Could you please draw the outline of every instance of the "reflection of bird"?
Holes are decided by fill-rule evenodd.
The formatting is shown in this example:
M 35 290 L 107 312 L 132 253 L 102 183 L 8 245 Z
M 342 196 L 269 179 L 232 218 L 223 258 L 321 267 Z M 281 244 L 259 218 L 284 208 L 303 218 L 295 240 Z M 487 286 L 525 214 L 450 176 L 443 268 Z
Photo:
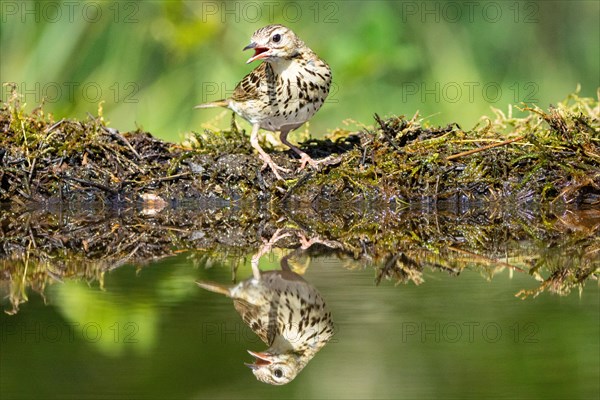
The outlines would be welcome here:
M 266 164 L 270 166 L 277 178 L 282 179 L 278 172 L 287 170 L 275 164 L 271 158 L 261 147 L 258 142 L 258 132 L 260 128 L 272 131 L 279 131 L 281 141 L 301 156 L 301 170 L 307 163 L 316 168 L 318 163 L 286 139 L 290 131 L 297 128 L 310 119 L 323 104 L 329 92 L 331 80 L 331 72 L 329 66 L 310 49 L 287 27 L 280 25 L 269 25 L 256 31 L 251 38 L 251 43 L 243 49 L 252 49 L 256 52 L 246 63 L 258 60 L 265 61 L 244 77 L 234 90 L 233 95 L 229 98 L 196 106 L 196 108 L 225 107 L 234 111 L 252 124 L 251 143 Z
M 317 289 L 304 280 L 300 275 L 288 270 L 260 272 L 260 276 L 245 280 L 232 287 L 228 287 L 206 282 L 197 282 L 200 287 L 214 292 L 221 293 L 233 299 L 235 307 L 243 320 L 269 347 L 265 352 L 248 352 L 257 359 L 253 364 L 247 364 L 258 379 L 266 383 L 277 385 L 285 384 L 293 380 L 296 376 L 333 335 L 333 321 L 324 301 Z

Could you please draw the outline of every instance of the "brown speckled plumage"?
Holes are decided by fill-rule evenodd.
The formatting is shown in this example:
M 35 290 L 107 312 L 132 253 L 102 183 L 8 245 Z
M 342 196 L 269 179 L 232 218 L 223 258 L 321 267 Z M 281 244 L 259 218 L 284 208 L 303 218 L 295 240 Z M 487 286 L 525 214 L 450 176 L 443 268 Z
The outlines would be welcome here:
M 198 285 L 208 290 L 224 294 L 233 299 L 234 305 L 243 320 L 269 347 L 265 352 L 250 352 L 256 359 L 256 363 L 248 364 L 257 378 L 266 383 L 278 385 L 290 382 L 331 338 L 334 332 L 333 322 L 324 300 L 316 288 L 304 280 L 300 275 L 288 270 L 261 272 L 259 278 L 254 277 L 241 282 L 233 287 L 228 287 L 206 282 L 198 282 Z
M 279 131 L 281 141 L 301 156 L 301 170 L 307 163 L 316 168 L 319 164 L 287 140 L 288 133 L 308 121 L 322 106 L 329 93 L 332 76 L 328 64 L 317 56 L 314 52 L 287 27 L 278 24 L 265 26 L 254 33 L 250 44 L 244 49 L 254 49 L 256 54 L 247 61 L 265 60 L 239 82 L 230 98 L 200 105 L 198 108 L 219 107 L 230 108 L 253 125 L 251 142 L 266 164 L 270 166 L 277 178 L 282 179 L 278 171 L 287 171 L 274 163 L 269 155 L 265 153 L 258 143 L 257 135 L 260 128 L 271 131 Z

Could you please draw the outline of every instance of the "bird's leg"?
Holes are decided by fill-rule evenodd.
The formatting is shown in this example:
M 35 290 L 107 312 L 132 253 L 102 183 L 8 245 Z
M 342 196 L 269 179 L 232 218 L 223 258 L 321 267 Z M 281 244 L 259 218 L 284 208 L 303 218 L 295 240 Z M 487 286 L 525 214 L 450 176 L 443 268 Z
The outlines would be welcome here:
M 282 143 L 289 147 L 300 156 L 300 160 L 301 164 L 297 171 L 303 170 L 308 162 L 314 169 L 319 170 L 319 161 L 316 161 L 307 154 L 287 140 L 287 136 L 290 130 L 282 130 L 280 133 L 280 139 Z
M 263 150 L 258 142 L 258 132 L 260 128 L 259 124 L 254 124 L 252 129 L 250 142 L 253 148 L 257 150 L 262 160 L 270 167 L 277 179 L 284 180 L 277 171 L 279 170 L 285 172 L 291 172 L 288 169 L 278 166 L 267 153 Z
M 251 262 L 253 273 L 254 279 L 260 279 L 260 270 L 258 266 L 259 261 L 262 256 L 271 250 L 274 245 L 280 240 L 291 235 L 288 233 L 281 234 L 282 228 L 278 228 L 269 241 L 263 240 L 263 245 L 259 249 L 257 253 L 252 257 Z

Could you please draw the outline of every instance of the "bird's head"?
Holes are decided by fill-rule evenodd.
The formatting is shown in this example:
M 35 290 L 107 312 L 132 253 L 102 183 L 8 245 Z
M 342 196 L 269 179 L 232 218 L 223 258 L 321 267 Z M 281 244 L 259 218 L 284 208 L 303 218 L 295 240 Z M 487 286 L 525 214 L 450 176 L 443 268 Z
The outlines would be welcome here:
M 275 354 L 267 352 L 259 352 L 247 351 L 256 358 L 255 362 L 251 364 L 247 363 L 245 365 L 251 368 L 253 373 L 259 381 L 273 385 L 283 385 L 292 381 L 304 366 L 300 360 L 300 356 L 294 353 Z
M 269 25 L 256 31 L 251 38 L 251 43 L 242 50 L 254 49 L 255 53 L 252 57 L 247 60 L 247 64 L 257 60 L 264 60 L 270 62 L 277 62 L 278 60 L 291 58 L 297 55 L 300 50 L 304 47 L 304 43 L 296 36 L 292 30 L 282 25 Z

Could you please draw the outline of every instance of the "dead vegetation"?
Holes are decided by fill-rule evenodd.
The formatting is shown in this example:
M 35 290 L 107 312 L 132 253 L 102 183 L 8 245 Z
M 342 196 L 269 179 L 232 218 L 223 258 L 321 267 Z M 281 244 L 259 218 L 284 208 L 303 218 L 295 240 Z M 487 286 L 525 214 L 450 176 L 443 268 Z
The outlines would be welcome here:
M 567 100 L 546 111 L 526 106 L 527 117 L 515 118 L 495 109 L 495 120 L 485 118 L 473 130 L 465 131 L 455 124 L 444 127 L 430 127 L 415 118 L 392 117 L 384 120 L 375 114 L 375 126 L 355 132 L 338 130 L 329 138 L 304 142 L 304 150 L 316 158 L 339 154 L 339 162 L 318 172 L 310 170 L 285 175 L 286 181 L 277 181 L 252 152 L 247 138 L 233 123 L 230 131 L 193 133 L 185 146 L 163 142 L 142 131 L 122 133 L 104 125 L 101 108 L 98 115 L 85 121 L 55 120 L 40 107 L 28 115 L 20 103 L 18 94 L 14 90 L 12 96 L 0 111 L 0 133 L 3 145 L 0 154 L 0 202 L 23 205 L 57 203 L 74 201 L 99 202 L 106 205 L 140 200 L 144 194 L 152 194 L 164 200 L 197 199 L 293 201 L 304 203 L 342 201 L 398 202 L 403 203 L 449 201 L 502 202 L 519 205 L 532 202 L 561 204 L 571 208 L 600 204 L 600 108 L 596 100 L 571 95 Z M 297 165 L 291 151 L 274 154 L 277 162 L 293 170 Z
M 12 313 L 27 299 L 26 287 L 42 292 L 47 283 L 68 279 L 101 279 L 105 272 L 124 264 L 141 263 L 187 250 L 209 257 L 241 258 L 252 253 L 279 228 L 293 234 L 277 245 L 294 250 L 302 246 L 302 237 L 314 238 L 318 244 L 310 249 L 309 255 L 332 254 L 348 261 L 349 268 L 374 266 L 376 283 L 387 280 L 420 284 L 426 267 L 458 275 L 464 268 L 479 268 L 487 278 L 504 269 L 528 274 L 540 282 L 537 287 L 519 292 L 520 297 L 534 296 L 546 290 L 563 295 L 600 275 L 600 109 L 597 100 L 572 96 L 546 111 L 533 107 L 523 107 L 528 115 L 519 119 L 495 109 L 495 117 L 466 132 L 454 123 L 445 127 L 430 127 L 418 119 L 375 117 L 375 126 L 352 132 L 339 130 L 326 139 L 305 141 L 302 148 L 315 158 L 339 154 L 339 162 L 320 171 L 305 171 L 285 175 L 286 181 L 277 181 L 252 153 L 247 137 L 233 125 L 230 131 L 193 133 L 185 145 L 166 143 L 140 131 L 122 133 L 103 124 L 102 111 L 84 121 L 56 120 L 40 108 L 26 114 L 15 91 L 0 112 L 0 287 L 9 295 Z M 297 165 L 292 152 L 274 152 L 275 162 L 291 169 Z

